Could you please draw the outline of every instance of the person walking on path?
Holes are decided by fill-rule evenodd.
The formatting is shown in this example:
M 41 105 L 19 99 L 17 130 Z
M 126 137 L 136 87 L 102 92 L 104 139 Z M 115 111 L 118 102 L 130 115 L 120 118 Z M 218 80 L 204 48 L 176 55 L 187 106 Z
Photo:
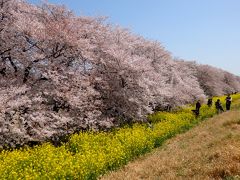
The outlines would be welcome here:
M 226 109 L 227 111 L 230 110 L 231 106 L 232 98 L 230 95 L 228 95 L 225 100 L 226 100 Z
M 220 99 L 217 99 L 216 103 L 215 101 L 215 106 L 217 110 L 218 115 L 220 112 L 224 112 Z

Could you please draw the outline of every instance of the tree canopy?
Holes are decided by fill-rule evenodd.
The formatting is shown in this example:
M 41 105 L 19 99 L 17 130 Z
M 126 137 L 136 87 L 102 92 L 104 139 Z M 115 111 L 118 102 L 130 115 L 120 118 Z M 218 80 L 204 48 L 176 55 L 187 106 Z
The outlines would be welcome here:
M 144 121 L 147 115 L 157 108 L 163 109 L 174 108 L 208 96 L 220 95 L 240 91 L 240 78 L 228 72 L 207 65 L 203 65 L 174 58 L 159 42 L 147 40 L 143 37 L 132 34 L 129 30 L 107 24 L 104 17 L 79 17 L 64 7 L 45 3 L 39 6 L 32 5 L 23 0 L 0 0 L 0 125 L 0 145 L 10 145 L 23 144 L 30 141 L 40 141 L 57 137 L 85 129 L 105 129 L 113 126 L 135 121 Z

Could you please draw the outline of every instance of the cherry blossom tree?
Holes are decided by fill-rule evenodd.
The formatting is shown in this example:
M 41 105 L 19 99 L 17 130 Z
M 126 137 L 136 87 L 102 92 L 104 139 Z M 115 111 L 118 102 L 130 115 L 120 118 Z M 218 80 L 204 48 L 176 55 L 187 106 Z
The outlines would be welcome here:
M 149 40 L 133 34 L 129 30 L 107 24 L 104 17 L 79 17 L 63 6 L 58 6 L 46 3 L 39 6 L 32 5 L 23 0 L 0 0 L 0 117 L 0 146 L 14 146 L 37 141 L 53 140 L 57 143 L 61 137 L 81 130 L 94 129 L 106 129 L 126 123 L 137 121 L 145 121 L 148 114 L 156 110 L 165 110 L 178 107 L 209 95 L 220 95 L 240 90 L 240 81 L 238 77 L 219 69 L 206 65 L 199 65 L 195 63 L 176 59 L 158 42 Z
M 217 68 L 212 67 L 208 65 L 197 65 L 198 72 L 197 75 L 200 85 L 204 91 L 206 95 L 211 96 L 219 96 L 225 94 L 230 94 L 234 92 L 239 92 L 240 89 L 239 82 L 237 79 L 238 77 L 230 73 Z

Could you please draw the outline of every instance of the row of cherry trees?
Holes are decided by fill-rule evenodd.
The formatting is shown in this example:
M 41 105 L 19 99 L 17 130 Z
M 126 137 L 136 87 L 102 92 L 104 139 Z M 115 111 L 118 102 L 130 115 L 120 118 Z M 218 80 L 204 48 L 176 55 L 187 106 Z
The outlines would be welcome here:
M 56 141 L 62 136 L 84 129 L 105 129 L 117 125 L 134 121 L 144 121 L 147 115 L 155 109 L 167 109 L 193 102 L 197 99 L 209 96 L 225 94 L 240 90 L 240 79 L 232 74 L 213 67 L 174 59 L 169 52 L 164 49 L 160 43 L 147 40 L 139 36 L 134 35 L 125 29 L 107 24 L 104 18 L 78 17 L 64 7 L 48 4 L 43 4 L 39 6 L 32 5 L 22 0 L 0 0 L 0 127 L 0 145 L 8 145 L 12 146 L 19 145 L 32 141 L 41 141 L 49 139 Z

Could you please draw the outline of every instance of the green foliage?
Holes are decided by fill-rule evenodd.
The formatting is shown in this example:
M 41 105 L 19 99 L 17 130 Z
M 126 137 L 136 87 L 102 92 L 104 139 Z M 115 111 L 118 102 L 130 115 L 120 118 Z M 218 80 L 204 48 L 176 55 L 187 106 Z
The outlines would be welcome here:
M 153 122 L 153 126 L 150 127 L 146 124 L 135 124 L 130 127 L 127 126 L 119 129 L 115 129 L 111 132 L 84 132 L 72 135 L 68 142 L 59 147 L 55 147 L 48 143 L 32 148 L 27 147 L 12 151 L 2 151 L 0 154 L 0 179 L 95 179 L 110 170 L 113 170 L 118 168 L 137 157 L 145 153 L 150 151 L 154 148 L 159 146 L 167 139 L 179 133 L 187 130 L 201 121 L 216 114 L 215 108 L 214 106 L 210 108 L 205 105 L 203 105 L 200 112 L 200 116 L 196 119 L 191 110 L 195 107 L 189 106 L 173 113 L 167 112 L 159 112 L 149 116 L 149 120 Z M 239 107 L 240 94 L 237 95 L 233 95 L 233 106 Z M 224 97 L 222 97 L 220 101 L 224 102 Z M 217 101 L 215 97 L 213 101 Z

